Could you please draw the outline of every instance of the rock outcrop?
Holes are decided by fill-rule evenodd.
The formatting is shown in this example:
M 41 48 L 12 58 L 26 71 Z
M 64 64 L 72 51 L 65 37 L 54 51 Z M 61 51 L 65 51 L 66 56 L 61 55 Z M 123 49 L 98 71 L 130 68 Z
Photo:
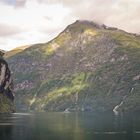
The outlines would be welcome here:
M 7 62 L 3 59 L 4 52 L 2 51 L 0 51 L 0 113 L 9 113 L 14 112 L 15 108 L 14 110 L 14 106 L 13 99 L 14 101 L 13 90 L 13 84 L 12 82 L 10 70 L 9 70 Z

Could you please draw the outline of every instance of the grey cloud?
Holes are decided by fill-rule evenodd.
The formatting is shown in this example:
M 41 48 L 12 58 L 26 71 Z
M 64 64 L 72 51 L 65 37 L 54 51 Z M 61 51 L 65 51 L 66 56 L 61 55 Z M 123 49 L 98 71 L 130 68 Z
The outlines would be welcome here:
M 53 19 L 49 16 L 44 16 L 44 20 L 45 19 L 49 21 L 52 21 Z
M 75 1 L 69 0 L 35 0 L 39 2 L 39 3 L 54 4 L 63 4 L 64 6 L 73 7 L 77 7 L 82 4 L 85 3 L 83 4 L 90 3 L 90 5 L 95 4 L 99 4 L 99 5 L 103 3 L 104 4 L 106 5 L 114 1 L 115 0 L 105 0 L 107 1 L 103 0 L 73 0 Z
M 5 4 L 10 6 L 19 7 L 24 7 L 27 1 L 28 0 L 0 0 L 0 4 Z
M 16 0 L 15 6 L 18 7 L 24 7 L 27 1 L 28 0 Z
M 0 37 L 5 37 L 17 34 L 22 32 L 22 29 L 18 28 L 20 27 L 13 26 L 2 24 L 0 22 Z
M 0 0 L 0 3 L 3 4 L 12 5 L 14 2 L 14 0 Z
M 73 0 L 75 1 L 69 0 L 36 0 L 40 3 L 44 3 L 51 4 L 62 4 L 66 6 L 72 6 L 76 4 L 78 4 L 83 1 L 86 1 L 84 0 Z

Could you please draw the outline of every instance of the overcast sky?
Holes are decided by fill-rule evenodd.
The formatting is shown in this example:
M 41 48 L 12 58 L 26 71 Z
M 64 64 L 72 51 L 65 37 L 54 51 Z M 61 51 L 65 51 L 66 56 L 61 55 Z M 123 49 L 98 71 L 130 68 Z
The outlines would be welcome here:
M 140 32 L 140 0 L 0 0 L 0 49 L 9 50 L 14 48 L 20 46 L 37 43 L 46 42 L 52 39 L 60 32 L 69 24 L 73 23 L 76 19 L 83 19 L 90 20 L 105 24 L 108 26 L 118 27 L 119 28 L 129 32 L 138 33 Z

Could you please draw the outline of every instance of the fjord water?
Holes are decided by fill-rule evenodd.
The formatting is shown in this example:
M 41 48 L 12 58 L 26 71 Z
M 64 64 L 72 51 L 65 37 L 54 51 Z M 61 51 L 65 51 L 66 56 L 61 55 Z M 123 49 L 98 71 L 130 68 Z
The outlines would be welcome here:
M 110 113 L 90 113 L 84 112 L 82 113 L 28 113 L 24 113 L 6 114 L 0 115 L 0 140 L 140 140 L 140 114 L 128 114 L 115 116 L 114 114 Z

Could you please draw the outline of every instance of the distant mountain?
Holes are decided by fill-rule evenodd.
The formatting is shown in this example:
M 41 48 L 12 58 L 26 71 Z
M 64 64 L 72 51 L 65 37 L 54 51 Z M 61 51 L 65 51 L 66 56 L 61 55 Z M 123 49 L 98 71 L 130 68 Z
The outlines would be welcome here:
M 29 47 L 31 46 L 29 45 L 24 46 L 18 47 L 10 51 L 4 52 L 4 57 L 6 58 L 11 57 L 17 54 L 18 53 L 22 52 L 24 50 Z
M 12 55 L 6 54 L 8 62 L 13 73 L 15 88 L 17 110 L 35 110 L 63 111 L 66 109 L 84 111 L 106 111 L 111 110 L 118 111 L 133 111 L 140 110 L 140 36 L 136 34 L 131 34 L 119 29 L 105 26 L 89 21 L 77 21 L 70 25 L 51 42 L 33 45 L 19 52 Z

